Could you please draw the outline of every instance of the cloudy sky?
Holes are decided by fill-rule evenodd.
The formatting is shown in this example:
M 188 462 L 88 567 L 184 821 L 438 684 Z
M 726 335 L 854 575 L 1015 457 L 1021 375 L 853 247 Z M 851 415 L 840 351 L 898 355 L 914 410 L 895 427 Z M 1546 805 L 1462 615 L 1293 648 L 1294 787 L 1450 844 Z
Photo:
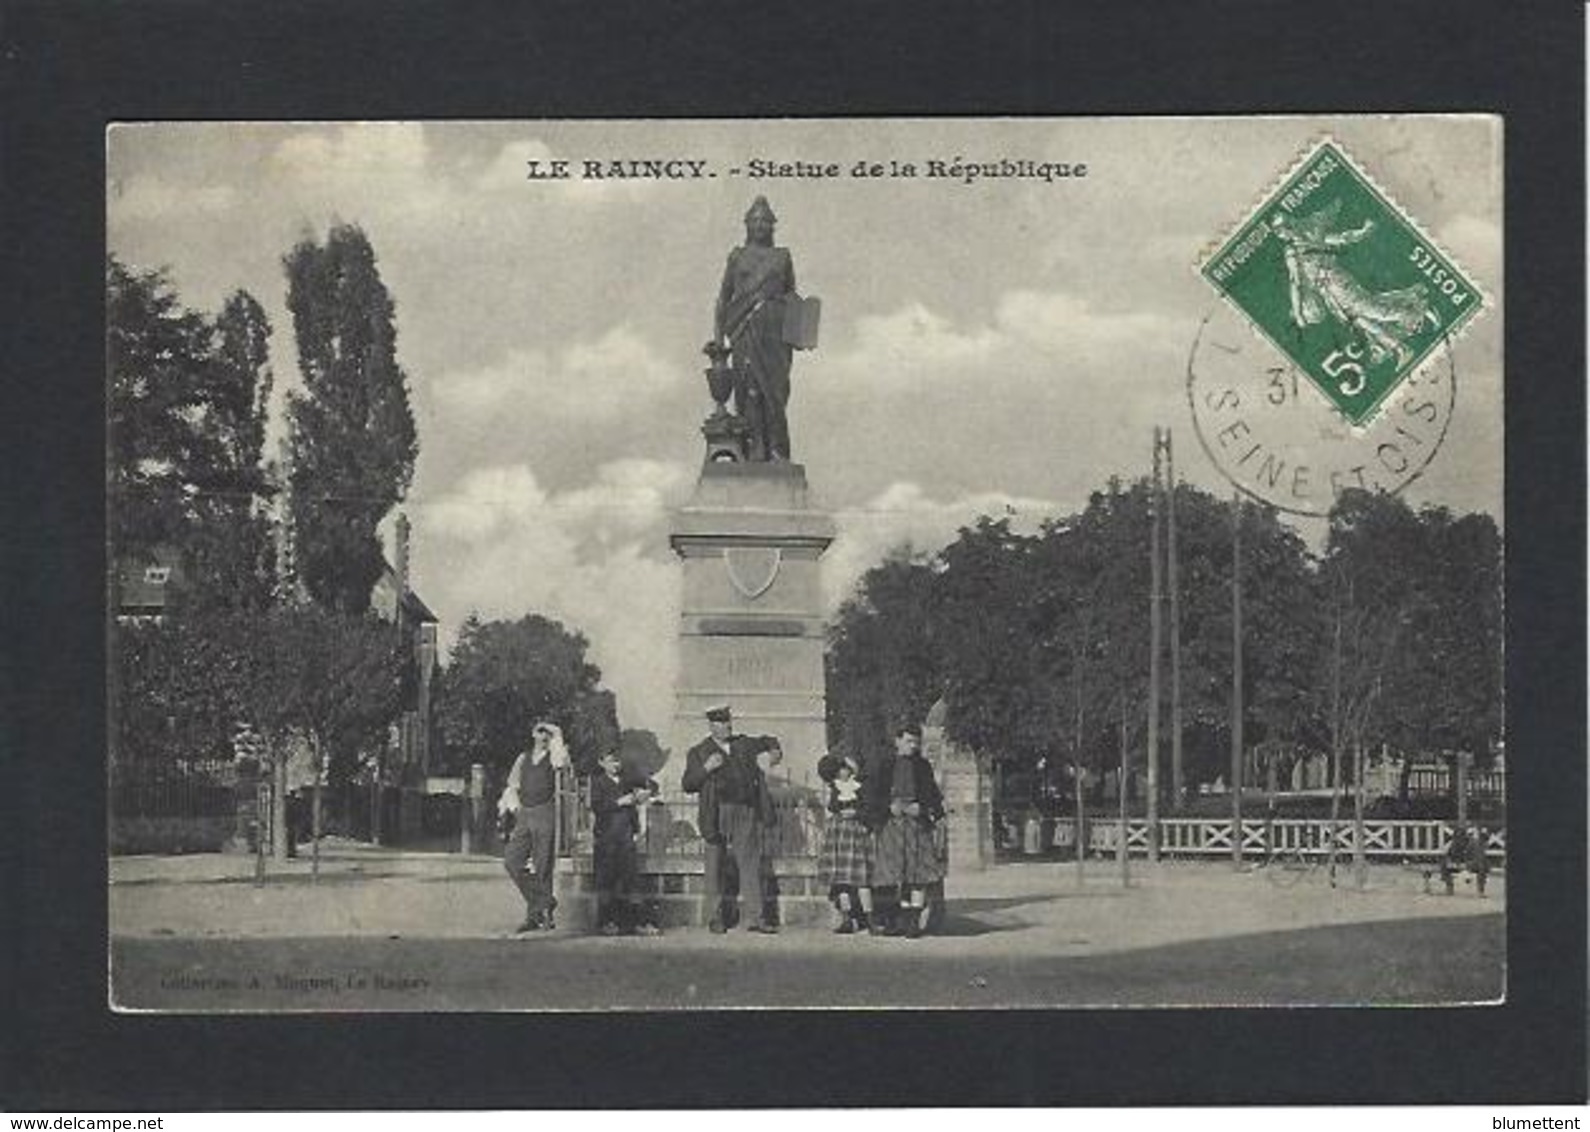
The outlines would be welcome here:
M 777 241 L 792 249 L 800 291 L 823 299 L 820 349 L 796 356 L 790 412 L 794 454 L 841 531 L 823 566 L 831 605 L 892 544 L 937 548 L 980 513 L 1015 513 L 1023 524 L 1077 508 L 1109 476 L 1145 473 L 1155 424 L 1173 428 L 1182 478 L 1218 493 L 1230 489 L 1194 439 L 1184 389 L 1189 348 L 1216 296 L 1192 269 L 1204 249 L 1238 222 L 1311 139 L 1332 133 L 1497 300 L 1501 291 L 1501 127 L 1484 117 L 1220 120 L 1032 120 L 124 125 L 108 135 L 109 249 L 135 267 L 166 267 L 188 305 L 213 312 L 235 288 L 248 289 L 271 315 L 278 394 L 297 380 L 281 257 L 300 236 L 348 220 L 367 231 L 397 308 L 399 357 L 409 375 L 422 452 L 407 508 L 414 525 L 414 586 L 451 632 L 472 609 L 489 618 L 543 612 L 585 632 L 627 725 L 667 731 L 679 576 L 666 540 L 667 511 L 687 496 L 702 457 L 698 426 L 708 408 L 700 354 L 727 251 L 743 238 L 742 214 L 757 193 L 767 194 L 779 218 Z M 1500 303 L 1458 343 L 1459 398 L 1446 445 L 1408 497 L 1502 516 Z M 926 177 L 926 162 L 1006 158 L 1087 164 L 1084 179 L 960 181 Z M 915 162 L 918 178 L 752 179 L 746 174 L 752 161 L 854 164 Z M 692 159 L 718 175 L 691 180 L 587 182 L 579 177 L 584 160 Z M 534 182 L 525 177 L 529 161 L 572 160 L 575 179 Z

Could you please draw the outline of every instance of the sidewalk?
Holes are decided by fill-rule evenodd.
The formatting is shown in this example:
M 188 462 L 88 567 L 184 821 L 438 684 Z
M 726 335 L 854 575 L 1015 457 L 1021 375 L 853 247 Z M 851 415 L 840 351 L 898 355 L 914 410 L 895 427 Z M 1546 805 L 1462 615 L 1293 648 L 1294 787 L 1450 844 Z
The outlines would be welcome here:
M 1494 873 L 1485 899 L 1460 884 L 1457 896 L 1425 895 L 1419 872 L 1395 866 L 1372 867 L 1365 891 L 1354 888 L 1350 866 L 1339 870 L 1337 889 L 1328 887 L 1323 869 L 1282 888 L 1260 870 L 1235 873 L 1228 862 L 1131 862 L 1131 886 L 1123 889 L 1114 860 L 1088 861 L 1085 883 L 1079 886 L 1074 863 L 1007 863 L 976 874 L 951 875 L 946 885 L 948 916 L 943 933 L 915 944 L 934 953 L 995 956 L 1100 954 L 1261 933 L 1370 923 L 1501 914 L 1505 908 L 1505 877 Z M 269 861 L 265 885 L 254 886 L 252 857 L 213 854 L 176 857 L 120 857 L 110 860 L 109 925 L 114 938 L 257 940 L 300 938 L 489 939 L 509 937 L 521 914 L 516 895 L 495 857 L 418 853 L 329 839 L 322 843 L 320 877 L 312 881 L 308 854 L 287 862 Z M 724 941 L 702 930 L 676 931 L 654 940 L 614 941 L 586 936 L 577 925 L 566 924 L 551 940 L 577 947 L 638 946 L 669 952 L 723 947 Z M 733 941 L 765 951 L 806 951 L 853 945 L 817 928 L 792 928 L 775 938 Z

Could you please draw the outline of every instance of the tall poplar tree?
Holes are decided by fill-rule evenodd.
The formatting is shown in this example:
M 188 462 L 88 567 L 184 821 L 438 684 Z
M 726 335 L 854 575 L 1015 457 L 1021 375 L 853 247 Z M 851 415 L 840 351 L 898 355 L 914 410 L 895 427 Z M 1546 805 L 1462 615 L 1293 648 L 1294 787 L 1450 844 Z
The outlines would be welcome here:
M 187 547 L 193 583 L 218 604 L 257 611 L 270 603 L 275 574 L 274 550 L 264 506 L 268 490 L 263 463 L 263 452 L 273 378 L 269 355 L 270 324 L 261 305 L 241 289 L 229 297 L 211 329 L 206 380 L 208 407 L 202 423 L 210 444 L 212 462 L 199 479 L 195 502 L 199 520 Z
M 334 225 L 323 244 L 306 235 L 284 259 L 304 393 L 290 399 L 296 568 L 310 595 L 322 605 L 354 614 L 365 611 L 383 566 L 377 528 L 383 517 L 404 497 L 412 479 L 418 446 L 405 375 L 396 358 L 395 305 L 378 272 L 374 250 L 364 232 L 356 225 Z

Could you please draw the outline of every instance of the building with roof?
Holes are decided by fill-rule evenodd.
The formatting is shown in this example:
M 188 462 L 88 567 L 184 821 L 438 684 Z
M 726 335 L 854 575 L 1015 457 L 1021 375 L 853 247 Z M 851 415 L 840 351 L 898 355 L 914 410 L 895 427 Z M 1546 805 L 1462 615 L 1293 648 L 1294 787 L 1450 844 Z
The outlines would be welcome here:
M 157 623 L 164 618 L 174 595 L 186 582 L 186 572 L 181 552 L 171 545 L 157 545 L 137 554 L 124 555 L 113 562 L 111 573 L 111 602 L 113 615 L 119 623 Z

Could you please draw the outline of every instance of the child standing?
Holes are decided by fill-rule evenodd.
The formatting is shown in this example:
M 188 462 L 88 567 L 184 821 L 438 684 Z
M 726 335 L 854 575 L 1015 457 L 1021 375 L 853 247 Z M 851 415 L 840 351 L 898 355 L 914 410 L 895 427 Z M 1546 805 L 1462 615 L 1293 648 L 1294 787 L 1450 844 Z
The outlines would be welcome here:
M 827 817 L 819 860 L 819 881 L 828 885 L 835 912 L 835 933 L 850 934 L 868 928 L 872 910 L 871 874 L 873 863 L 872 835 L 862 819 L 861 779 L 856 761 L 825 754 L 819 761 L 818 773 L 828 790 Z
M 635 833 L 638 829 L 637 807 L 646 804 L 652 794 L 651 782 L 635 782 L 624 778 L 621 755 L 615 749 L 599 757 L 599 772 L 591 778 L 590 803 L 594 821 L 594 865 L 598 897 L 596 918 L 598 929 L 604 935 L 631 934 L 637 927 L 633 895 L 636 873 Z M 648 934 L 656 934 L 655 925 L 647 924 L 641 929 Z
M 871 763 L 866 792 L 870 823 L 876 832 L 874 881 L 878 887 L 897 891 L 899 908 L 894 918 L 897 933 L 914 939 L 924 933 L 932 913 L 927 901 L 928 889 L 945 879 L 945 865 L 937 841 L 945 814 L 942 795 L 931 766 L 921 754 L 921 727 L 907 722 L 896 729 L 896 752 L 882 755 Z

